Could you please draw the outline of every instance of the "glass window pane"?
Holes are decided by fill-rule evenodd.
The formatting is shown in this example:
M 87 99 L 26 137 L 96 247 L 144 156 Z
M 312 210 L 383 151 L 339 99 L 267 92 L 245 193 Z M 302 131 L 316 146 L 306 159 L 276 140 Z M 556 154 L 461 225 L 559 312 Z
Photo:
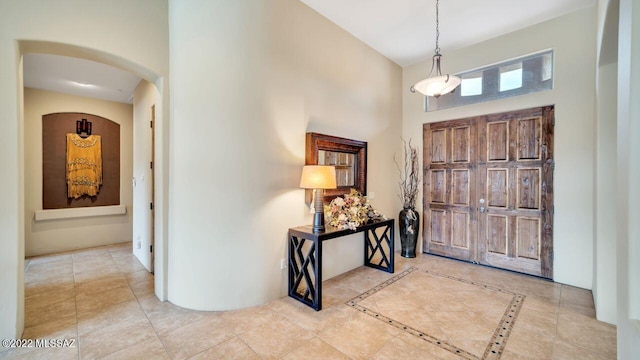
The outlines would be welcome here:
M 475 77 L 466 77 L 462 78 L 461 87 L 461 96 L 473 96 L 482 94 L 482 76 L 477 76 Z
M 500 68 L 500 91 L 506 91 L 516 89 L 522 87 L 522 62 L 515 64 L 503 67 Z
M 552 77 L 552 53 L 548 53 L 543 55 L 542 56 L 541 79 L 542 81 L 546 81 L 551 79 Z

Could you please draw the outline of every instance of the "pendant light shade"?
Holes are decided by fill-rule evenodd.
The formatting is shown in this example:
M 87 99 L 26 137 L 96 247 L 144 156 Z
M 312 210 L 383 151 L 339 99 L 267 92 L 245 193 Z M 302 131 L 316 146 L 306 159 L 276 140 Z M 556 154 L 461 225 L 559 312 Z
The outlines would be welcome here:
M 431 96 L 437 98 L 442 95 L 453 91 L 456 87 L 460 85 L 461 81 L 460 77 L 452 75 L 442 75 L 440 68 L 440 60 L 442 56 L 440 54 L 436 54 L 433 58 L 432 70 L 428 78 L 420 81 L 411 87 L 410 91 L 414 92 L 417 91 L 427 96 Z M 436 68 L 436 72 L 435 76 L 432 76 L 434 67 Z
M 461 81 L 459 77 L 455 76 L 445 75 L 441 75 L 443 76 L 430 77 L 426 79 L 422 80 L 415 84 L 412 88 L 412 92 L 417 91 L 427 96 L 431 96 L 437 98 L 442 95 L 453 91 L 456 87 L 460 85 Z
M 442 95 L 452 92 L 461 84 L 461 78 L 457 76 L 447 74 L 442 76 L 441 67 L 441 63 L 442 55 L 440 54 L 439 41 L 439 0 L 436 0 L 436 43 L 435 54 L 433 57 L 431 70 L 427 79 L 421 80 L 410 88 L 411 93 L 417 91 L 427 96 L 431 96 L 437 98 Z

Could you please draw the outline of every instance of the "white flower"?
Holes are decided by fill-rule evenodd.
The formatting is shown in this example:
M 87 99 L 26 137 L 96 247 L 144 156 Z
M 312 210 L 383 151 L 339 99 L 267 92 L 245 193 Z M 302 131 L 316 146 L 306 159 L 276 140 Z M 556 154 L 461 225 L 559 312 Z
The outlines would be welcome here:
M 326 217 L 329 224 L 340 229 L 354 229 L 370 220 L 386 219 L 383 215 L 376 211 L 370 204 L 366 197 L 357 192 L 355 189 L 352 189 L 350 194 L 345 194 L 344 197 L 337 197 L 330 202 L 329 206 L 325 206 Z

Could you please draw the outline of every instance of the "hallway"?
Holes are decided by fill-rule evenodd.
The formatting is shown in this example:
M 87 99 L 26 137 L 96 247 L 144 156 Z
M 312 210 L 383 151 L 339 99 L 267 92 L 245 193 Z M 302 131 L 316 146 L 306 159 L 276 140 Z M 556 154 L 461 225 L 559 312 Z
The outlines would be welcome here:
M 392 274 L 361 267 L 325 282 L 323 288 L 324 309 L 318 313 L 286 296 L 263 306 L 228 312 L 206 312 L 186 310 L 158 300 L 153 293 L 153 278 L 131 253 L 131 243 L 115 245 L 31 258 L 25 261 L 25 339 L 78 339 L 71 348 L 23 348 L 0 352 L 0 359 L 262 359 L 498 359 L 616 359 L 616 327 L 595 320 L 592 292 L 527 276 L 422 254 L 413 260 L 396 256 L 396 272 Z

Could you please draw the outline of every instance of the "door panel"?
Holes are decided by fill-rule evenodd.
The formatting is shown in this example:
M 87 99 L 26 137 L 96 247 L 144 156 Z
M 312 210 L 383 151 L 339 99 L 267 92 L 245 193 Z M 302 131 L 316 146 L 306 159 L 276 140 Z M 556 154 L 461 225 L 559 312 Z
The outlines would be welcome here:
M 517 220 L 517 257 L 526 258 L 534 260 L 539 260 L 540 238 L 540 220 L 537 218 L 531 218 L 519 217 Z
M 506 208 L 508 205 L 508 186 L 507 188 L 509 170 L 506 168 L 494 168 L 490 169 L 487 169 L 487 186 L 486 201 L 488 207 L 501 208 Z
M 431 220 L 430 233 L 429 231 L 431 243 L 432 242 L 444 245 L 446 236 L 445 232 L 446 226 L 446 212 L 442 210 L 431 210 L 429 214 Z
M 446 170 L 441 169 L 431 171 L 431 184 L 430 191 L 432 202 L 441 204 L 445 204 L 446 194 Z
M 552 228 L 553 222 L 553 106 L 483 116 L 424 125 L 424 162 L 425 166 L 424 203 L 425 225 L 423 235 L 423 248 L 425 252 L 457 258 L 549 278 L 553 276 L 552 266 L 553 250 Z
M 454 205 L 458 205 L 469 206 L 470 204 L 469 198 L 470 194 L 469 173 L 469 169 L 452 169 L 451 173 L 452 175 L 452 199 L 451 203 Z
M 518 160 L 540 160 L 540 145 L 541 117 L 533 117 L 535 118 L 519 119 L 517 120 L 518 124 Z
M 540 168 L 517 168 L 517 179 L 518 209 L 528 209 L 539 210 L 540 206 Z
M 486 236 L 487 242 L 487 248 L 489 252 L 503 255 L 507 255 L 508 243 L 508 220 L 507 216 L 499 215 L 487 215 L 487 232 Z
M 464 249 L 469 249 L 468 231 L 469 227 L 469 214 L 466 212 L 462 212 L 452 211 L 451 214 L 452 219 L 451 230 L 451 237 L 452 239 L 451 244 L 452 246 Z
M 434 163 L 445 163 L 446 153 L 446 129 L 439 129 L 434 131 L 430 134 L 431 142 L 431 155 L 432 153 L 431 162 Z
M 451 137 L 453 145 L 452 148 L 452 162 L 456 163 L 465 162 L 469 162 L 470 158 L 469 150 L 470 150 L 469 142 L 470 142 L 470 126 L 463 126 L 461 127 L 453 128 Z
M 475 218 L 475 157 L 477 138 L 475 125 L 469 120 L 435 124 L 426 124 L 423 142 L 425 146 L 424 153 L 430 164 L 425 173 L 424 192 L 426 201 L 428 205 L 424 212 L 425 216 L 425 225 L 423 234 L 425 251 L 432 253 L 449 256 L 468 261 L 476 256 L 476 233 L 477 224 Z
M 487 161 L 507 161 L 508 147 L 508 125 L 506 121 L 501 121 L 487 124 L 487 142 L 489 145 L 487 148 Z

